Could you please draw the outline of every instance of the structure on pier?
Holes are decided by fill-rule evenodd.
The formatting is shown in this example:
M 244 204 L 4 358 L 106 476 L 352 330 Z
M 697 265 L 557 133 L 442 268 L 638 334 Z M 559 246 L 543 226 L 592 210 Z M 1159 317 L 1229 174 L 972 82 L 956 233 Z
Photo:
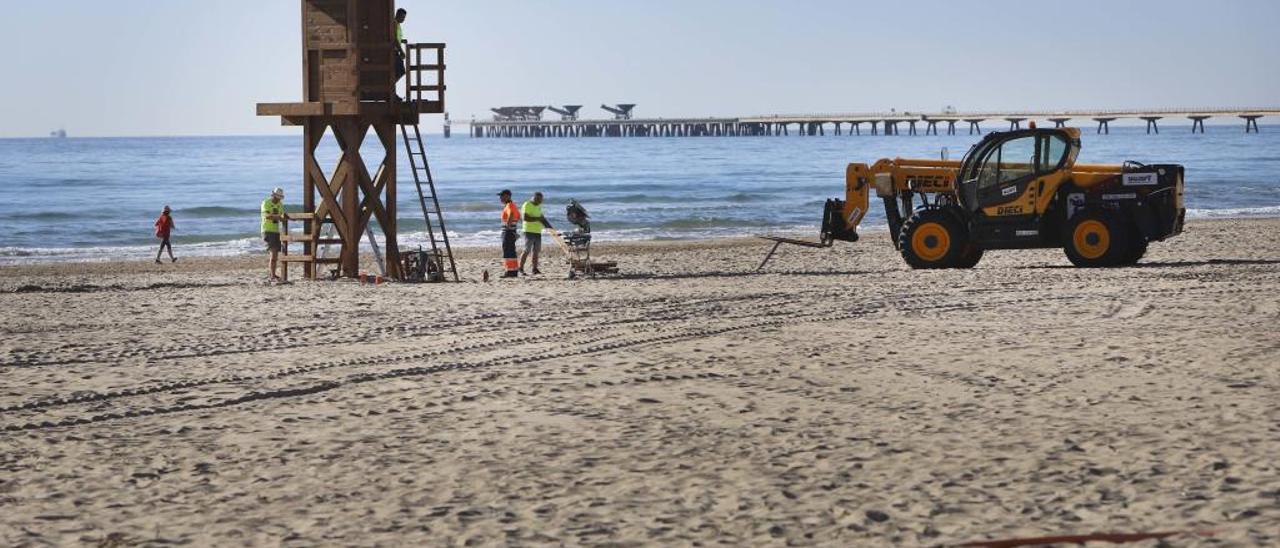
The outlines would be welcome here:
M 573 121 L 577 121 L 579 117 L 579 111 L 584 107 L 581 105 L 565 105 L 563 109 L 554 107 L 555 106 L 548 107 L 549 110 L 561 116 L 561 121 L 571 122 Z
M 834 135 L 842 135 L 847 127 L 848 135 L 862 135 L 864 125 L 869 126 L 869 135 L 904 135 L 918 135 L 918 124 L 924 124 L 924 135 L 939 135 L 939 125 L 945 124 L 947 135 L 957 135 L 957 124 L 966 123 L 969 135 L 982 134 L 982 123 L 989 120 L 1004 120 L 1012 131 L 1037 120 L 1045 120 L 1064 128 L 1072 119 L 1089 119 L 1097 124 L 1097 134 L 1109 134 L 1110 123 L 1122 119 L 1146 120 L 1149 133 L 1159 133 L 1158 120 L 1174 117 L 1185 117 L 1192 121 L 1192 133 L 1204 133 L 1204 120 L 1214 117 L 1240 117 L 1246 121 L 1246 133 L 1259 132 L 1258 120 L 1265 116 L 1280 115 L 1280 108 L 1098 111 L 1006 112 L 964 113 L 948 108 L 939 113 L 901 113 L 819 114 L 721 118 L 635 118 L 632 114 L 633 104 L 613 107 L 602 105 L 604 109 L 615 116 L 611 119 L 580 119 L 575 109 L 572 116 L 566 116 L 567 109 L 550 108 L 561 116 L 561 120 L 522 119 L 510 118 L 485 122 L 473 122 L 471 132 L 472 137 L 669 137 L 692 136 L 780 136 L 784 135 L 823 136 L 829 127 Z
M 601 108 L 613 114 L 616 121 L 624 121 L 633 119 L 633 111 L 637 104 L 619 104 L 615 106 L 602 105 Z
M 503 122 L 516 121 L 541 121 L 543 112 L 549 107 L 539 106 L 510 106 L 508 107 L 499 107 L 490 109 L 494 114 L 494 120 Z
M 405 44 L 406 66 L 404 100 L 397 98 L 397 51 L 394 0 L 302 0 L 303 102 L 257 104 L 258 116 L 279 116 L 285 126 L 302 126 L 304 138 L 302 212 L 288 214 L 281 230 L 285 279 L 290 264 L 302 264 L 307 278 L 317 278 L 320 264 L 335 264 L 340 277 L 356 277 L 359 271 L 359 243 L 367 235 L 374 244 L 370 222 L 375 220 L 382 233 L 382 244 L 373 248 L 385 257 L 386 276 L 399 279 L 401 262 L 397 230 L 397 126 L 408 147 L 416 182 L 427 164 L 418 128 L 420 114 L 444 113 L 444 44 Z M 327 175 L 318 161 L 317 150 L 328 130 L 340 148 L 340 159 Z M 449 251 L 438 206 L 434 205 L 436 216 L 425 216 L 433 247 L 444 237 L 442 254 Z M 425 172 L 431 191 L 418 187 L 425 214 L 435 198 L 429 172 Z M 288 220 L 302 222 L 302 233 L 289 233 Z M 290 243 L 302 243 L 302 255 L 287 254 Z M 379 163 L 374 174 L 368 171 L 366 156 Z M 337 258 L 322 255 L 331 245 L 338 248 Z

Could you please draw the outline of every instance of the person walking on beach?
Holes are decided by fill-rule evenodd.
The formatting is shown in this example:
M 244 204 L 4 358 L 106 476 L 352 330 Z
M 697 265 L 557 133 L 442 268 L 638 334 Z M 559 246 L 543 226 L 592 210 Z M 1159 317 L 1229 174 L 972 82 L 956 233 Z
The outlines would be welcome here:
M 542 210 L 543 194 L 539 192 L 535 192 L 532 199 L 522 205 L 521 212 L 523 219 L 523 229 L 525 240 L 525 246 L 520 258 L 519 267 L 520 273 L 524 273 L 524 267 L 528 258 L 532 257 L 532 274 L 537 275 L 541 274 L 539 267 L 539 259 L 543 229 L 552 225 L 544 218 Z
M 161 240 L 155 261 L 157 264 L 161 264 L 161 256 L 163 252 L 167 250 L 171 262 L 176 262 L 173 252 L 170 240 L 171 233 L 176 227 L 172 218 L 170 206 L 165 205 L 160 216 L 154 223 L 155 229 L 155 236 Z
M 521 215 L 519 209 L 512 199 L 512 191 L 503 189 L 498 195 L 504 207 L 501 213 L 502 241 L 502 247 L 505 271 L 504 278 L 513 278 L 518 277 L 520 268 L 517 252 L 518 226 L 521 220 Z
M 276 187 L 271 194 L 261 205 L 261 230 L 269 255 L 269 270 L 272 281 L 279 281 L 280 278 L 277 274 L 278 259 L 281 248 L 280 227 L 279 223 L 285 215 L 283 204 L 284 192 L 282 188 Z

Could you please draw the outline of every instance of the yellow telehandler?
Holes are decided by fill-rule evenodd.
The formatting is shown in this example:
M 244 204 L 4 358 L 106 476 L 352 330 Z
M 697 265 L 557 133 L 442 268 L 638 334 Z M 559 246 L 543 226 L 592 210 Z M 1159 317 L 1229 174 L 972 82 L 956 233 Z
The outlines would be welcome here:
M 1082 145 L 1078 128 L 1037 129 L 992 133 L 971 148 L 962 161 L 883 159 L 872 165 L 851 163 L 846 170 L 846 198 L 827 200 L 821 232 L 821 245 L 858 240 L 857 228 L 867 213 L 872 189 L 883 200 L 892 240 L 909 266 L 918 269 L 973 268 L 988 249 L 1063 248 L 1071 263 L 1081 267 L 1104 267 L 1136 264 L 1145 253 L 1149 242 L 1163 240 L 1182 232 L 1185 214 L 1183 203 L 1184 169 L 1179 165 L 1145 165 L 1130 161 L 1120 165 L 1075 164 Z M 791 240 L 773 239 L 782 243 L 801 243 Z

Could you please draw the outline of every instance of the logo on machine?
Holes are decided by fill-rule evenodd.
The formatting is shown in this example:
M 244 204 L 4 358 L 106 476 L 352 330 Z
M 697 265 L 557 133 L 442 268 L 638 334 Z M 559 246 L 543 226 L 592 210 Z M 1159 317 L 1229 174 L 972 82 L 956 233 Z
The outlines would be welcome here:
M 1125 186 L 1154 186 L 1158 185 L 1158 175 L 1155 173 L 1131 173 L 1123 175 L 1123 180 L 1122 184 Z
M 908 184 L 911 189 L 922 192 L 932 192 L 949 190 L 952 186 L 949 180 L 943 177 L 925 176 L 916 176 L 908 179 Z
M 997 208 L 997 216 L 1014 215 L 1018 215 L 1024 213 L 1024 208 L 1021 206 L 1005 206 Z
M 851 226 L 856 224 L 855 219 L 859 219 L 862 215 L 862 211 L 859 207 L 855 207 L 850 214 L 847 219 L 847 224 Z
M 1014 187 L 1009 187 L 1002 190 L 1002 196 L 1009 196 L 1013 195 L 1017 193 L 1017 186 L 1012 186 Z

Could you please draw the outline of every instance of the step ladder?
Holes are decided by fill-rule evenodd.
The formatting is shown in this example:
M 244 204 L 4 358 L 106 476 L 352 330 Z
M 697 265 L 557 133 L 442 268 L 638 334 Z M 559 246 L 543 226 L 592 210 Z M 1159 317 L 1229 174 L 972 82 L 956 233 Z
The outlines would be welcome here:
M 430 244 L 430 260 L 434 261 L 438 272 L 451 274 L 455 283 L 459 281 L 456 265 L 451 249 L 442 212 L 436 192 L 434 181 L 425 152 L 425 148 L 419 126 L 415 124 L 399 124 L 410 162 L 411 170 L 416 186 Z

